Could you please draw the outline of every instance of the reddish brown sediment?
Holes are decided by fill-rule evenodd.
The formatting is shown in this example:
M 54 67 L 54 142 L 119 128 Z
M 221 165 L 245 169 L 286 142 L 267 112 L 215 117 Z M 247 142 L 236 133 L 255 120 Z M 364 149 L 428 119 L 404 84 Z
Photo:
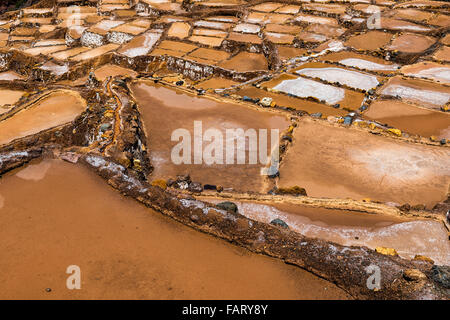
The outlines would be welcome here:
M 91 1 L 43 1 L 34 7 L 0 15 L 0 127 L 7 127 L 6 135 L 17 132 L 0 147 L 0 174 L 9 198 L 0 202 L 10 210 L 28 188 L 43 187 L 31 196 L 60 230 L 45 233 L 43 238 L 54 249 L 53 237 L 62 237 L 65 230 L 76 237 L 88 238 L 84 230 L 67 227 L 73 216 L 57 214 L 58 207 L 47 209 L 43 192 L 58 183 L 73 189 L 66 197 L 59 189 L 52 193 L 59 205 L 68 197 L 85 198 L 78 191 L 103 194 L 111 203 L 99 197 L 89 201 L 110 207 L 128 206 L 138 213 L 117 213 L 118 220 L 103 219 L 108 214 L 74 206 L 74 219 L 104 221 L 89 225 L 89 230 L 114 243 L 113 232 L 123 225 L 124 249 L 137 248 L 136 255 L 125 255 L 139 274 L 151 260 L 175 273 L 165 274 L 155 292 L 149 294 L 149 284 L 138 285 L 125 267 L 112 257 L 121 245 L 99 254 L 111 277 L 106 279 L 124 290 L 122 296 L 95 279 L 95 293 L 80 297 L 229 298 L 216 288 L 198 288 L 203 279 L 227 289 L 227 284 L 215 274 L 204 272 L 196 278 L 191 275 L 205 266 L 222 271 L 224 263 L 214 267 L 203 255 L 197 262 L 188 257 L 180 264 L 171 264 L 174 255 L 190 256 L 208 251 L 215 242 L 228 249 L 230 245 L 187 229 L 201 250 L 183 250 L 172 232 L 153 220 L 146 224 L 141 218 L 162 213 L 172 218 L 166 225 L 181 227 L 173 219 L 194 229 L 226 240 L 243 248 L 236 258 L 215 247 L 231 265 L 237 285 L 229 290 L 230 297 L 309 298 L 348 297 L 329 283 L 334 283 L 357 299 L 448 299 L 448 284 L 435 272 L 449 262 L 447 212 L 450 208 L 448 136 L 449 89 L 447 56 L 449 4 L 437 1 L 375 1 L 382 11 L 381 30 L 371 30 L 372 8 L 368 1 L 308 2 L 294 4 L 289 2 L 225 0 L 188 3 L 141 0 L 136 6 L 124 0 Z M 263 165 L 177 165 L 173 163 L 171 133 L 180 128 L 191 130 L 195 120 L 203 121 L 203 133 L 208 128 L 268 129 L 279 128 L 281 169 L 269 177 L 260 175 Z M 373 264 L 380 266 L 383 277 L 381 291 L 372 291 L 365 285 L 368 275 L 364 267 Z M 261 283 L 262 273 L 249 276 L 236 268 L 239 264 L 274 274 L 274 279 Z M 162 252 L 148 241 L 160 233 L 174 249 Z M 239 213 L 226 212 L 207 202 L 232 201 L 239 205 Z M 47 271 L 56 272 L 60 250 L 53 250 Z M 26 282 L 7 280 L 18 288 L 17 297 L 27 297 Z M 11 237 L 15 229 L 28 225 L 25 213 L 6 234 Z M 86 164 L 116 190 L 109 189 L 82 165 Z M 139 238 L 128 232 L 136 226 L 147 232 Z M 82 244 L 87 255 L 98 255 L 86 241 Z M 68 94 L 51 102 L 44 96 L 59 93 Z M 286 285 L 282 291 L 273 290 L 272 280 Z M 38 291 L 37 297 L 50 297 L 53 292 Z M 251 290 L 254 283 L 262 284 L 260 292 Z M 81 15 L 74 20 L 71 11 L 80 9 Z M 190 172 L 192 181 L 176 176 Z M 277 227 L 269 223 L 276 217 L 282 220 Z M 31 276 L 32 291 L 40 278 Z M 39 156 L 47 160 L 24 165 Z M 26 258 L 30 248 L 18 245 Z M 249 251 L 277 258 L 258 257 Z M 57 176 L 71 177 L 53 183 Z M 153 270 L 145 274 L 153 282 Z M 299 284 L 306 286 L 307 291 L 298 291 Z M 242 260 L 243 255 L 261 260 Z M 47 158 L 64 159 L 74 165 Z M 74 105 L 85 106 L 76 113 Z M 139 248 L 149 253 L 143 258 Z M 412 280 L 409 268 L 418 278 Z
M 410 268 L 416 268 L 424 274 L 430 274 L 431 263 L 422 261 L 410 261 L 399 258 L 378 253 L 363 247 L 345 247 L 318 239 L 307 238 L 297 233 L 254 221 L 251 221 L 239 214 L 221 211 L 206 204 L 188 199 L 176 199 L 164 192 L 158 187 L 145 187 L 140 183 L 123 173 L 123 169 L 111 167 L 111 163 L 94 156 L 88 156 L 82 159 L 98 171 L 113 186 L 128 194 L 137 197 L 141 202 L 191 226 L 241 245 L 255 252 L 262 252 L 268 255 L 282 258 L 288 263 L 300 266 L 327 279 L 331 279 L 343 287 L 354 296 L 360 297 L 381 299 L 426 297 L 430 299 L 444 299 L 448 293 L 430 280 L 426 276 L 418 283 L 412 283 L 402 278 L 403 270 Z M 381 282 L 382 290 L 371 290 L 361 284 L 361 278 L 366 276 L 364 267 L 376 262 L 384 276 Z M 346 273 L 339 272 L 341 262 L 346 265 Z M 330 255 L 339 255 L 339 259 L 329 259 Z
M 44 96 L 37 99 L 37 101 L 0 122 L 0 144 L 6 144 L 13 140 L 37 133 L 41 131 L 67 123 L 75 119 L 75 117 L 84 111 L 86 107 L 86 102 L 80 97 L 78 93 L 69 91 L 55 91 L 44 94 Z
M 433 54 L 432 58 L 436 60 L 441 61 L 447 62 L 450 61 L 450 47 L 448 46 L 443 46 Z
M 290 187 L 296 185 L 300 185 L 305 188 L 310 196 L 317 197 L 364 199 L 368 198 L 385 202 L 424 204 L 430 207 L 446 198 L 449 184 L 449 164 L 450 154 L 448 150 L 434 147 L 401 143 L 385 137 L 374 136 L 367 132 L 360 132 L 356 129 L 339 127 L 303 118 L 294 134 L 293 146 L 288 150 L 280 166 L 280 179 L 278 183 L 279 187 Z
M 1 235 L 1 252 L 10 258 L 0 261 L 3 272 L 1 299 L 8 299 L 193 299 L 241 298 L 249 299 L 349 299 L 348 295 L 330 283 L 293 266 L 289 266 L 278 260 L 248 252 L 241 248 L 207 236 L 182 225 L 115 192 L 100 179 L 83 167 L 56 160 L 44 160 L 10 173 L 2 179 L 0 190 L 1 197 L 2 225 L 7 227 Z M 82 273 L 82 290 L 69 290 L 65 287 L 66 267 L 75 264 L 81 267 Z M 17 191 L 31 192 L 25 205 Z M 70 206 L 65 205 L 70 199 L 78 199 Z M 52 292 L 46 292 L 45 288 L 51 288 Z
M 372 103 L 368 111 L 364 113 L 364 117 L 392 126 L 406 132 L 413 134 L 417 134 L 426 137 L 436 136 L 439 139 L 450 139 L 450 115 L 440 112 L 422 108 L 418 106 L 409 104 L 394 100 L 382 100 Z
M 191 136 L 191 148 L 193 148 L 194 138 L 194 121 L 201 121 L 203 133 L 209 128 L 218 129 L 225 138 L 227 129 L 241 129 L 246 130 L 251 128 L 264 129 L 268 130 L 269 134 L 271 129 L 278 129 L 280 134 L 289 127 L 289 122 L 286 116 L 278 113 L 265 111 L 261 112 L 245 106 L 216 101 L 168 88 L 146 81 L 140 81 L 133 84 L 132 91 L 140 110 L 147 136 L 147 142 L 150 148 L 150 157 L 154 170 L 148 180 L 176 178 L 176 175 L 189 174 L 192 180 L 205 184 L 213 184 L 242 191 L 244 190 L 263 191 L 265 177 L 260 175 L 260 169 L 265 165 L 257 164 L 249 164 L 249 155 L 246 155 L 246 164 L 225 164 L 225 153 L 226 143 L 222 144 L 224 149 L 222 164 L 214 164 L 208 165 L 203 162 L 195 165 L 193 157 L 189 155 L 191 164 L 174 164 L 171 158 L 171 149 L 180 142 L 178 140 L 170 142 L 174 130 L 182 128 L 188 130 Z M 247 177 L 245 187 L 242 184 L 243 175 Z M 203 147 L 204 149 L 209 143 L 205 141 Z M 183 112 L 183 118 L 178 115 Z M 268 135 L 268 145 L 270 140 Z
M 351 37 L 346 41 L 345 45 L 361 50 L 377 50 L 383 47 L 388 44 L 391 40 L 392 36 L 390 33 L 386 33 L 381 31 L 369 31 L 363 34 L 357 35 Z
M 382 214 L 370 214 L 354 211 L 317 208 L 299 205 L 287 202 L 281 203 L 270 203 L 251 201 L 235 201 L 239 213 L 253 220 L 269 223 L 275 219 L 281 219 L 294 231 L 309 237 L 323 239 L 348 246 L 364 246 L 374 249 L 378 247 L 386 247 L 393 248 L 403 257 L 411 259 L 418 255 L 425 255 L 433 259 L 436 263 L 444 265 L 450 263 L 450 245 L 446 228 L 439 221 L 425 220 L 411 220 L 403 217 L 399 217 Z M 223 202 L 224 198 L 212 198 L 204 197 L 203 201 L 215 203 Z
M 431 37 L 425 36 L 409 33 L 405 33 L 394 39 L 391 44 L 386 49 L 392 50 L 396 50 L 401 52 L 410 53 L 420 53 L 425 51 L 431 47 L 436 41 L 436 39 Z
M 135 71 L 115 65 L 109 65 L 109 64 L 101 67 L 96 70 L 95 71 L 95 75 L 98 80 L 103 81 L 107 79 L 105 78 L 119 76 L 123 76 L 127 77 L 128 76 L 133 77 L 137 75 Z

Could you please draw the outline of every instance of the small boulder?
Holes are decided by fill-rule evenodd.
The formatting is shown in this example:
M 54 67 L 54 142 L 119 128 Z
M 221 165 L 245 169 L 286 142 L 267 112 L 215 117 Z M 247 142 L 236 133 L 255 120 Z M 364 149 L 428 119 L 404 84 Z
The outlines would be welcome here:
M 375 251 L 382 254 L 387 255 L 394 256 L 398 256 L 398 254 L 395 249 L 391 248 L 383 247 L 376 247 Z
M 265 107 L 270 107 L 272 103 L 273 99 L 269 97 L 263 97 L 260 102 L 261 105 Z
M 297 186 L 292 186 L 294 187 L 282 188 L 278 188 L 276 191 L 277 194 L 287 194 L 294 195 L 307 196 L 307 192 L 306 192 L 305 188 L 304 188 Z
M 431 270 L 431 276 L 433 280 L 443 287 L 447 289 L 450 289 L 450 266 L 440 266 L 434 265 Z
M 190 182 L 188 189 L 189 191 L 199 193 L 203 191 L 203 188 L 201 184 L 197 182 L 192 182 L 191 184 Z
M 225 201 L 217 204 L 216 207 L 224 210 L 232 212 L 237 213 L 238 209 L 237 205 L 234 203 L 229 201 Z
M 417 281 L 428 278 L 426 276 L 426 275 L 419 270 L 417 269 L 408 269 L 403 271 L 403 276 L 407 281 Z
M 156 186 L 164 190 L 167 188 L 167 184 L 165 180 L 161 179 L 155 179 L 157 180 L 153 180 L 151 184 L 152 186 Z
M 426 256 L 422 255 L 415 255 L 415 258 L 414 256 L 413 260 L 418 261 L 423 261 L 428 262 L 432 264 L 434 264 L 434 260 L 433 260 L 430 258 Z
M 270 224 L 283 227 L 284 228 L 289 228 L 289 227 L 286 222 L 285 222 L 282 220 L 278 218 L 275 219 L 270 222 Z

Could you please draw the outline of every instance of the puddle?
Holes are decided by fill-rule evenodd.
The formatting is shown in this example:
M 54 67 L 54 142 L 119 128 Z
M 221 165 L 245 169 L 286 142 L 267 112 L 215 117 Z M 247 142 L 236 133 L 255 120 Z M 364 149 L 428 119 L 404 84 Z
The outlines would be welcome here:
M 444 148 L 398 142 L 392 139 L 352 129 L 336 127 L 307 119 L 303 119 L 294 133 L 294 143 L 288 150 L 280 166 L 280 179 L 279 184 L 282 188 L 297 185 L 305 188 L 309 196 L 318 197 L 363 199 L 368 198 L 375 200 L 387 202 L 418 204 L 424 204 L 431 208 L 436 203 L 445 199 L 450 181 L 450 151 Z
M 0 224 L 7 227 L 0 233 L 0 251 L 9 258 L 0 260 L 2 272 L 0 279 L 3 289 L 0 295 L 2 299 L 199 299 L 342 299 L 349 297 L 333 285 L 297 267 L 288 265 L 276 259 L 252 253 L 241 248 L 194 230 L 162 215 L 113 190 L 100 178 L 82 166 L 55 160 L 44 160 L 51 166 L 43 180 L 25 181 L 12 175 L 3 178 L 0 187 L 0 193 L 5 200 L 0 212 Z M 66 273 L 61 271 L 74 264 L 80 266 L 83 275 L 82 290 L 66 290 Z M 44 288 L 53 288 L 50 297 Z M 23 194 L 27 194 L 27 201 L 23 202 Z
M 360 213 L 353 211 L 308 207 L 286 203 L 273 204 L 261 202 L 239 202 L 233 201 L 238 207 L 238 212 L 248 218 L 267 223 L 278 218 L 287 223 L 290 229 L 309 237 L 327 240 L 346 246 L 364 246 L 374 249 L 379 246 L 396 249 L 400 256 L 407 259 L 412 259 L 416 255 L 424 255 L 433 259 L 438 264 L 447 266 L 450 262 L 450 245 L 445 227 L 440 222 L 427 220 L 410 221 L 403 219 L 375 214 Z M 225 200 L 204 198 L 207 202 L 217 203 Z
M 33 105 L 0 122 L 0 144 L 5 144 L 10 142 L 15 139 L 24 137 L 54 127 L 67 123 L 75 119 L 75 117 L 85 110 L 86 106 L 86 102 L 75 91 L 55 91 L 50 93 Z
M 441 112 L 425 109 L 397 101 L 387 100 L 389 101 L 376 101 L 370 105 L 369 110 L 364 113 L 364 117 L 370 119 L 378 121 L 380 123 L 389 125 L 412 134 L 417 134 L 426 137 L 436 136 L 439 139 L 450 139 L 450 115 Z
M 147 133 L 151 160 L 155 168 L 150 180 L 162 178 L 175 178 L 177 174 L 189 173 L 193 181 L 200 182 L 204 184 L 213 184 L 236 190 L 247 191 L 251 190 L 258 191 L 264 189 L 264 176 L 260 175 L 261 164 L 249 164 L 248 146 L 245 147 L 245 164 L 215 164 L 208 165 L 204 162 L 200 164 L 184 164 L 177 165 L 172 163 L 171 156 L 172 149 L 180 140 L 171 142 L 171 136 L 174 130 L 183 128 L 189 131 L 193 139 L 194 135 L 193 131 L 194 121 L 202 121 L 202 133 L 209 128 L 218 129 L 226 139 L 225 129 L 241 128 L 245 130 L 251 128 L 256 130 L 263 129 L 268 129 L 268 140 L 271 128 L 278 128 L 281 134 L 289 125 L 287 117 L 278 113 L 274 113 L 267 111 L 260 111 L 249 107 L 201 98 L 160 86 L 148 81 L 140 81 L 133 84 L 132 90 L 139 106 Z M 205 141 L 203 145 L 204 149 L 211 143 Z M 224 151 L 223 162 L 226 160 Z M 227 147 L 224 141 L 223 148 Z M 193 156 L 190 161 L 193 163 Z

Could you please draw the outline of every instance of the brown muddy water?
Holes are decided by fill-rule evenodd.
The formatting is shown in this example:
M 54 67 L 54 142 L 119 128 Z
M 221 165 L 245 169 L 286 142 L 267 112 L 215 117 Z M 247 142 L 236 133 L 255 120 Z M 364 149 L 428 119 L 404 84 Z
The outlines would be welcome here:
M 23 95 L 26 92 L 22 91 L 4 89 L 0 89 L 0 106 L 8 105 L 12 105 L 19 101 L 19 100 Z
M 369 31 L 369 32 L 362 34 L 350 37 L 344 45 L 352 47 L 360 50 L 378 50 L 388 44 L 392 38 L 391 34 L 380 31 Z
M 20 138 L 67 123 L 75 119 L 75 117 L 85 110 L 86 103 L 77 92 L 64 90 L 65 91 L 56 91 L 48 93 L 35 103 L 21 110 L 12 116 L 0 122 L 0 144 L 5 144 L 15 139 Z
M 194 153 L 193 143 L 194 139 L 194 121 L 202 121 L 203 134 L 209 128 L 218 129 L 223 135 L 223 148 L 226 148 L 226 129 L 253 129 L 257 132 L 261 129 L 267 129 L 268 146 L 271 138 L 270 129 L 279 129 L 280 134 L 290 126 L 287 116 L 281 114 L 230 103 L 221 102 L 210 99 L 199 97 L 176 90 L 157 85 L 150 81 L 138 81 L 133 84 L 131 89 L 139 107 L 147 134 L 147 141 L 150 152 L 151 162 L 155 168 L 148 180 L 174 178 L 179 174 L 189 173 L 193 181 L 201 182 L 203 184 L 213 184 L 241 191 L 261 191 L 265 189 L 265 177 L 260 174 L 261 164 L 249 164 L 248 139 L 245 148 L 246 159 L 245 164 L 215 164 L 193 164 L 193 156 L 188 156 L 192 164 L 174 164 L 171 160 L 172 149 L 182 140 L 171 141 L 171 135 L 175 129 L 187 129 L 191 136 L 191 153 Z M 205 151 L 210 142 L 204 141 L 202 150 Z M 226 154 L 224 150 L 223 157 L 223 163 L 226 159 Z M 270 151 L 270 145 L 266 148 Z
M 288 150 L 280 166 L 280 175 L 279 186 L 286 187 L 297 185 L 305 188 L 309 196 L 316 197 L 361 199 L 368 198 L 375 200 L 400 204 L 406 203 L 413 204 L 425 204 L 430 209 L 435 203 L 443 201 L 446 197 L 450 181 L 450 150 L 436 146 L 429 146 L 400 142 L 390 138 L 375 135 L 350 128 L 337 127 L 305 118 L 300 121 L 298 126 L 295 130 L 293 144 Z
M 105 81 L 108 77 L 122 76 L 129 77 L 127 76 L 134 77 L 138 74 L 133 70 L 115 65 L 109 64 L 107 64 L 95 70 L 95 75 L 97 79 L 101 81 Z
M 450 115 L 442 112 L 425 109 L 417 106 L 393 100 L 380 100 L 372 103 L 368 111 L 364 113 L 364 117 L 370 119 L 375 120 L 380 123 L 389 125 L 412 134 L 415 134 L 427 137 L 435 136 L 439 139 L 450 139 Z
M 255 202 L 251 201 L 233 201 L 238 207 L 239 213 L 251 219 L 267 223 L 275 219 L 280 219 L 287 223 L 290 229 L 309 237 L 323 239 L 347 246 L 364 246 L 374 249 L 379 246 L 392 248 L 396 249 L 400 256 L 411 259 L 416 255 L 424 255 L 430 257 L 438 264 L 448 265 L 450 261 L 450 244 L 447 231 L 441 222 L 429 220 L 413 220 L 380 214 L 374 214 L 352 211 L 310 207 L 288 203 Z M 225 200 L 205 197 L 202 200 L 213 203 L 217 203 Z
M 331 284 L 299 268 L 285 264 L 279 260 L 252 253 L 213 237 L 198 232 L 145 207 L 113 190 L 100 178 L 81 165 L 74 165 L 58 160 L 45 160 L 32 163 L 26 167 L 9 173 L 0 180 L 1 205 L 0 210 L 0 253 L 5 259 L 0 259 L 0 298 L 7 299 L 226 299 L 349 299 L 345 293 Z M 66 268 L 72 264 L 81 268 L 81 290 L 68 290 L 66 286 Z M 23 194 L 27 194 L 27 201 L 23 201 Z

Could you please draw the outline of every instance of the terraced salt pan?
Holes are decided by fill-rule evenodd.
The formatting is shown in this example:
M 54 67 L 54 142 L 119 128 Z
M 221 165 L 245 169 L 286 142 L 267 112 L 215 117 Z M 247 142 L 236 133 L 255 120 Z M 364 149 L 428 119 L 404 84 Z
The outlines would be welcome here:
M 171 37 L 176 37 L 182 39 L 187 37 L 191 28 L 189 24 L 188 23 L 180 22 L 173 22 L 171 26 L 168 31 L 168 36 Z
M 76 61 L 81 61 L 91 59 L 100 56 L 116 49 L 120 46 L 116 44 L 108 44 L 103 46 L 92 49 L 84 52 L 69 59 Z
M 345 91 L 344 89 L 325 84 L 312 80 L 299 77 L 300 78 L 284 80 L 273 88 L 279 91 L 299 97 L 303 98 L 312 97 L 322 100 L 329 104 L 335 104 L 339 102 L 345 98 Z
M 13 71 L 6 71 L 0 73 L 0 80 L 7 81 L 20 80 L 24 80 L 25 78 L 21 75 Z
M 65 90 L 51 92 L 47 94 L 40 100 L 34 104 L 18 112 L 12 116 L 0 122 L 0 144 L 7 144 L 15 139 L 38 133 L 38 132 L 67 123 L 75 119 L 75 117 L 85 110 L 86 103 L 77 92 Z
M 226 153 L 219 163 L 210 163 L 204 162 L 195 164 L 192 155 L 187 155 L 192 159 L 187 163 L 176 164 L 172 161 L 173 147 L 180 142 L 171 140 L 174 130 L 182 128 L 189 131 L 190 135 L 198 137 L 198 133 L 194 132 L 194 121 L 202 121 L 203 132 L 209 128 L 217 129 L 224 139 L 221 149 L 232 143 L 226 135 L 226 130 L 240 128 L 244 130 L 255 128 L 257 136 L 260 129 L 267 129 L 269 138 L 272 129 L 278 129 L 280 134 L 289 126 L 288 116 L 280 113 L 258 110 L 237 104 L 212 100 L 162 86 L 149 81 L 136 81 L 131 88 L 134 97 L 137 101 L 147 135 L 147 143 L 151 145 L 150 158 L 155 169 L 148 178 L 152 180 L 173 178 L 180 174 L 189 173 L 193 181 L 218 185 L 240 191 L 248 190 L 257 191 L 263 191 L 266 187 L 261 171 L 262 165 L 250 163 L 247 151 L 250 147 L 247 142 L 244 150 L 240 146 L 235 149 L 244 151 L 246 155 L 246 162 L 238 165 L 236 160 L 233 165 L 226 161 Z M 205 141 L 201 147 L 205 151 L 210 143 Z M 269 145 L 267 150 L 271 150 Z
M 446 87 L 419 80 L 403 80 L 397 76 L 389 80 L 380 90 L 381 94 L 395 97 L 398 96 L 405 100 L 409 100 L 409 101 L 434 108 L 440 108 L 450 101 L 450 91 Z
M 62 75 L 68 72 L 69 71 L 69 67 L 67 64 L 59 65 L 54 63 L 50 61 L 48 61 L 39 68 L 43 70 L 49 71 L 54 74 L 58 76 Z
M 69 48 L 65 45 L 57 45 L 57 46 L 37 47 L 35 47 L 24 50 L 26 53 L 34 56 L 41 55 L 48 55 L 56 52 L 61 51 L 68 49 Z
M 117 52 L 130 58 L 132 58 L 148 54 L 152 50 L 154 46 L 158 41 L 162 35 L 160 33 L 152 32 L 148 32 L 144 34 L 135 38 L 128 43 L 121 47 Z
M 44 40 L 38 41 L 32 46 L 36 47 L 49 46 L 61 45 L 65 45 L 66 43 L 64 39 L 47 39 L 49 40 Z
M 450 180 L 450 150 L 442 147 L 408 143 L 350 128 L 338 127 L 303 117 L 294 133 L 293 145 L 289 148 L 280 165 L 280 179 L 278 183 L 279 187 L 291 187 L 297 185 L 305 188 L 309 196 L 316 197 L 363 199 L 368 198 L 375 200 L 400 204 L 423 204 L 431 209 L 436 203 L 446 199 Z
M 59 160 L 42 160 L 3 176 L 0 186 L 0 225 L 7 226 L 0 234 L 0 252 L 9 258 L 1 261 L 2 266 L 0 299 L 101 299 L 326 299 L 349 298 L 344 292 L 332 284 L 295 266 L 288 265 L 277 259 L 253 253 L 227 242 L 194 230 L 156 212 L 108 187 L 104 180 L 82 165 L 75 165 Z M 82 290 L 66 290 L 65 270 L 75 260 L 83 271 Z M 45 291 L 46 286 L 53 289 L 51 293 Z M 27 194 L 27 201 L 23 201 L 23 194 Z
M 301 14 L 294 18 L 295 21 L 308 23 L 315 24 L 322 24 L 334 26 L 338 26 L 338 24 L 336 20 L 332 18 L 323 17 L 310 15 Z
M 382 18 L 381 21 L 381 26 L 383 29 L 398 30 L 414 32 L 428 32 L 434 29 L 427 27 L 426 27 L 416 24 L 404 21 L 394 19 L 386 18 Z
M 450 84 L 450 66 L 436 63 L 432 62 L 421 62 L 416 64 L 404 66 L 400 71 L 405 75 L 411 76 L 419 78 L 424 78 L 429 79 L 448 84 Z
M 204 27 L 214 29 L 225 30 L 227 29 L 232 25 L 229 23 L 216 22 L 212 21 L 200 20 L 201 21 L 196 21 L 194 24 L 195 27 Z
M 374 76 L 350 70 L 347 70 L 339 68 L 329 67 L 331 68 L 306 68 L 296 71 L 297 74 L 304 75 L 309 77 L 318 78 L 325 81 L 335 83 L 339 83 L 344 84 L 350 87 L 367 91 L 379 85 L 379 83 L 376 76 Z
M 432 110 L 396 100 L 382 100 L 378 99 L 370 105 L 369 109 L 363 114 L 364 118 L 375 120 L 383 124 L 387 124 L 394 127 L 411 134 L 417 134 L 427 138 L 433 136 L 440 140 L 441 139 L 450 139 L 450 114 Z
M 19 100 L 23 95 L 26 92 L 22 91 L 13 90 L 5 89 L 0 89 L 0 106 L 8 105 L 12 105 L 19 101 Z
M 306 207 L 283 204 L 270 205 L 262 203 L 233 201 L 238 207 L 238 212 L 246 217 L 269 224 L 273 219 L 280 219 L 287 223 L 290 229 L 306 236 L 335 242 L 345 246 L 364 246 L 374 249 L 379 246 L 393 248 L 404 258 L 411 259 L 416 255 L 424 255 L 434 260 L 436 264 L 446 265 L 450 264 L 450 245 L 445 227 L 440 222 L 428 220 L 406 221 L 389 217 L 349 211 Z M 217 203 L 223 200 L 204 198 L 207 202 Z M 334 219 L 329 216 L 336 215 Z
M 397 70 L 401 67 L 400 66 L 396 64 L 381 64 L 366 60 L 362 59 L 354 58 L 346 58 L 348 59 L 343 59 L 339 61 L 339 63 L 350 67 L 355 67 L 359 69 L 363 69 L 373 71 L 392 71 Z
M 233 31 L 237 32 L 250 33 L 254 34 L 259 32 L 260 31 L 260 27 L 258 25 L 245 23 L 241 23 L 241 24 L 236 25 L 233 30 Z

